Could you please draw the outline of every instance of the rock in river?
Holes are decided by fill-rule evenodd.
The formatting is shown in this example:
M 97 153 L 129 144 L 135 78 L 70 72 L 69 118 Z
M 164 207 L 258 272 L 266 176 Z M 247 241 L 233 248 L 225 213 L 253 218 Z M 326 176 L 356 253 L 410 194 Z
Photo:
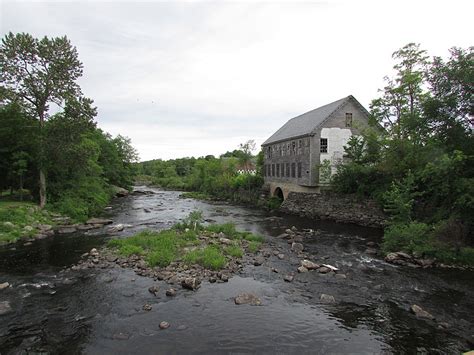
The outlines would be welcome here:
M 123 231 L 125 226 L 122 224 L 118 224 L 116 225 L 110 226 L 107 230 L 108 233 L 116 233 L 122 231 Z
M 301 266 L 300 267 L 299 266 L 297 270 L 299 273 L 303 273 L 308 272 L 308 269 L 306 267 L 302 266 Z
M 261 301 L 256 295 L 248 293 L 243 293 L 239 295 L 234 299 L 236 305 L 248 304 L 253 305 L 261 305 Z
M 320 265 L 306 259 L 301 261 L 301 266 L 305 267 L 306 269 L 311 270 L 317 269 L 321 266 Z
M 160 329 L 166 329 L 170 327 L 170 323 L 165 321 L 161 321 L 159 325 Z
M 290 274 L 284 276 L 284 281 L 288 282 L 292 282 L 294 278 L 294 276 Z
M 0 283 L 0 290 L 2 290 L 7 288 L 11 285 L 7 282 L 3 282 L 5 283 Z
M 201 281 L 197 278 L 185 278 L 181 283 L 182 287 L 186 289 L 195 290 L 199 288 L 201 283 Z
M 169 288 L 171 289 L 166 290 L 166 296 L 171 297 L 172 297 L 176 296 L 177 292 L 174 288 Z
M 299 253 L 303 251 L 304 249 L 304 248 L 303 244 L 295 242 L 293 242 L 291 246 L 291 250 L 296 253 Z
M 436 318 L 428 312 L 423 309 L 419 306 L 415 304 L 410 307 L 411 312 L 415 314 L 417 317 L 422 318 L 426 318 L 432 320 Z
M 150 304 L 147 304 L 143 305 L 142 309 L 146 311 L 150 311 L 152 310 L 152 306 Z
M 148 291 L 151 293 L 156 296 L 159 291 L 159 286 L 155 285 L 150 287 L 149 286 Z
M 321 294 L 320 297 L 320 301 L 323 303 L 330 304 L 335 303 L 335 299 L 334 296 L 326 294 Z
M 97 218 L 91 218 L 85 223 L 89 224 L 98 225 L 112 224 L 113 222 L 113 221 L 109 219 Z

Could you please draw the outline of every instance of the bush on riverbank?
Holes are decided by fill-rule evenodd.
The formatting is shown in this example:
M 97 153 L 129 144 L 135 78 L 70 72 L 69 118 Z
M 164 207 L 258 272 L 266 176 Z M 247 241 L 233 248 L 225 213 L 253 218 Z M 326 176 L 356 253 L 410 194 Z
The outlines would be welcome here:
M 257 252 L 264 238 L 249 232 L 238 232 L 233 223 L 204 225 L 200 223 L 202 219 L 200 212 L 196 211 L 190 214 L 183 222 L 176 224 L 173 228 L 159 232 L 146 230 L 126 239 L 114 239 L 109 242 L 109 246 L 117 249 L 118 253 L 124 256 L 138 255 L 143 256 L 149 266 L 155 266 L 166 267 L 172 262 L 182 258 L 187 264 L 198 264 L 208 269 L 217 270 L 224 268 L 230 257 L 242 258 L 244 243 L 251 254 Z M 229 246 L 230 240 L 234 243 Z

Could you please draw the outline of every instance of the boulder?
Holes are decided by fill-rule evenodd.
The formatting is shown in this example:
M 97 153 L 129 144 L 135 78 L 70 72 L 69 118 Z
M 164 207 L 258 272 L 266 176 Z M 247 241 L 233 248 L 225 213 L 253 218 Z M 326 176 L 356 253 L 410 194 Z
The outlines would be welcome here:
M 233 244 L 232 240 L 231 240 L 227 238 L 222 237 L 220 238 L 219 239 L 219 243 L 226 245 L 231 245 Z
M 90 256 L 94 257 L 99 256 L 99 253 L 97 249 L 96 248 L 92 248 L 90 252 L 89 253 Z
M 285 256 L 283 253 L 278 253 L 280 254 L 277 254 L 278 259 L 282 260 L 286 257 Z
M 320 297 L 320 302 L 328 304 L 332 304 L 336 302 L 334 296 L 326 294 L 321 294 Z
M 35 229 L 31 226 L 28 225 L 24 227 L 23 230 L 23 231 L 28 233 L 33 231 Z
M 181 282 L 181 286 L 186 289 L 193 290 L 195 290 L 199 288 L 201 284 L 201 282 L 198 278 L 192 277 L 188 278 L 186 278 Z
M 78 228 L 70 226 L 72 227 L 63 227 L 58 229 L 58 233 L 61 234 L 68 234 L 73 233 L 77 231 L 77 229 Z
M 154 285 L 150 287 L 149 286 L 148 290 L 151 294 L 152 293 L 155 297 L 159 291 L 159 287 L 160 286 Z
M 146 311 L 150 311 L 152 310 L 152 306 L 150 304 L 147 304 L 143 305 L 142 309 Z
M 5 283 L 0 283 L 0 290 L 6 289 L 6 288 L 10 287 L 10 284 L 7 282 L 3 282 Z
M 293 242 L 291 246 L 291 250 L 296 253 L 299 253 L 303 251 L 304 249 L 304 248 L 303 244 L 295 242 Z
M 253 305 L 261 305 L 261 301 L 256 295 L 248 293 L 241 293 L 243 294 L 239 294 L 234 300 L 236 305 L 248 304 Z
M 301 266 L 305 267 L 306 269 L 311 270 L 317 269 L 321 266 L 320 265 L 313 262 L 305 259 L 301 261 Z
M 306 267 L 302 266 L 301 266 L 297 268 L 297 271 L 300 273 L 304 273 L 308 272 L 308 269 Z
M 255 266 L 259 266 L 263 264 L 265 260 L 264 259 L 263 257 L 256 257 L 254 260 L 253 265 Z
M 112 188 L 116 197 L 124 197 L 128 195 L 129 193 L 129 191 L 123 188 L 116 186 L 112 185 Z
M 424 318 L 433 320 L 436 318 L 428 312 L 423 309 L 419 306 L 415 304 L 410 307 L 411 312 L 415 314 L 416 316 L 420 318 Z
M 3 226 L 9 229 L 13 229 L 14 228 L 14 224 L 11 222 L 7 221 L 3 223 Z
M 330 268 L 323 266 L 322 266 L 316 270 L 319 271 L 317 272 L 324 274 L 328 273 L 332 270 Z
M 288 282 L 292 282 L 294 280 L 294 276 L 290 274 L 284 276 L 284 281 Z
M 111 226 L 107 229 L 108 234 L 109 233 L 116 233 L 124 230 L 125 226 L 122 224 L 119 224 Z
M 174 288 L 169 288 L 171 289 L 166 290 L 166 296 L 171 297 L 172 297 L 176 296 L 177 292 Z
M 162 321 L 161 323 L 160 321 L 159 328 L 164 330 L 165 329 L 169 328 L 170 327 L 170 323 L 165 321 Z
M 110 219 L 98 218 L 92 218 L 86 221 L 87 224 L 98 225 L 102 225 L 111 224 L 114 222 Z

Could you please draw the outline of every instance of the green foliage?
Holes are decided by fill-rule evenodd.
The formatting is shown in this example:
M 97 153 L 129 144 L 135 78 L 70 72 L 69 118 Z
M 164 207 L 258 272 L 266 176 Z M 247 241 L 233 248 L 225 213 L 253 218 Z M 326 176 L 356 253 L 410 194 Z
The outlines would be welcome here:
M 16 202 L 0 202 L 0 244 L 13 242 L 21 238 L 32 237 L 38 233 L 37 224 L 45 224 L 54 225 L 48 210 L 41 210 L 30 203 Z
M 244 239 L 251 242 L 257 242 L 261 243 L 265 240 L 264 239 L 262 236 L 253 234 L 249 232 L 244 232 L 242 236 L 243 238 Z
M 119 253 L 124 256 L 139 255 L 143 254 L 144 252 L 143 248 L 139 246 L 131 245 L 124 245 L 119 249 Z
M 250 241 L 248 245 L 248 251 L 252 253 L 257 253 L 261 246 L 261 243 L 257 241 Z
M 385 229 L 382 248 L 385 252 L 396 251 L 404 251 L 410 253 L 414 252 L 421 254 L 429 250 L 425 250 L 426 246 L 431 244 L 429 234 L 430 228 L 426 223 L 413 222 L 408 223 L 395 223 Z
M 464 246 L 473 242 L 474 218 L 474 138 L 470 119 L 474 110 L 474 103 L 472 99 L 472 79 L 474 75 L 473 47 L 466 49 L 452 48 L 449 60 L 445 61 L 437 56 L 430 61 L 418 45 L 411 43 L 394 53 L 395 65 L 395 76 L 386 79 L 387 84 L 382 91 L 382 95 L 371 103 L 373 127 L 363 133 L 363 138 L 350 140 L 345 150 L 351 162 L 340 167 L 333 181 L 335 190 L 346 193 L 357 193 L 382 201 L 391 218 L 391 225 L 386 232 L 386 251 L 402 247 L 409 251 L 428 252 L 444 260 L 458 258 Z M 460 229 L 467 231 L 462 233 L 446 232 Z M 427 230 L 433 230 L 434 235 L 426 236 Z M 377 139 L 373 134 L 377 131 L 382 132 Z M 385 126 L 387 130 L 381 131 L 378 124 Z M 453 223 L 445 221 L 463 221 Z
M 322 163 L 317 166 L 317 170 L 319 171 L 319 182 L 323 184 L 329 184 L 331 181 L 332 172 L 331 169 L 331 164 L 330 160 L 326 159 L 324 159 Z
M 383 196 L 385 204 L 385 210 L 390 216 L 392 222 L 399 223 L 408 223 L 412 221 L 412 212 L 415 194 L 414 192 L 415 186 L 414 175 L 409 171 L 407 175 L 401 182 L 393 182 L 390 188 Z
M 206 227 L 207 232 L 217 233 L 215 234 L 222 233 L 231 239 L 235 238 L 238 238 L 240 234 L 236 229 L 235 224 L 231 223 L 227 223 L 223 224 L 212 224 Z
M 215 246 L 208 246 L 203 249 L 199 249 L 193 250 L 187 253 L 184 257 L 184 261 L 189 264 L 198 264 L 202 266 L 213 270 L 217 270 L 221 269 L 225 266 L 227 261 L 225 257 L 219 248 Z
M 264 207 L 268 208 L 270 210 L 278 210 L 281 205 L 283 201 L 279 198 L 275 196 L 268 198 L 265 202 L 265 203 Z
M 224 252 L 228 255 L 233 256 L 231 257 L 242 258 L 243 256 L 243 251 L 241 247 L 237 246 L 229 246 L 224 249 Z

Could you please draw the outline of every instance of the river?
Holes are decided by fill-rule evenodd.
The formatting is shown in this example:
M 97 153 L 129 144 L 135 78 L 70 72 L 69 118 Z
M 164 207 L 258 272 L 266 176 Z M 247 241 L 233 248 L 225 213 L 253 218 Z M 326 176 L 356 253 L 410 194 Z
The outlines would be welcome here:
M 140 187 L 154 194 L 137 194 L 115 200 L 105 215 L 118 223 L 132 225 L 116 235 L 124 238 L 144 228 L 159 229 L 168 228 L 195 210 L 200 210 L 209 222 L 234 222 L 238 228 L 263 235 L 268 246 L 285 254 L 285 260 L 272 255 L 262 266 L 249 265 L 226 283 L 204 283 L 197 291 L 178 290 L 178 297 L 170 298 L 163 295 L 167 285 L 120 268 L 74 271 L 69 268 L 79 261 L 82 254 L 105 243 L 111 236 L 101 232 L 60 235 L 37 241 L 27 247 L 21 244 L 0 247 L 0 283 L 8 282 L 13 286 L 0 292 L 0 304 L 8 302 L 12 310 L 0 316 L 0 354 L 21 353 L 87 354 L 264 353 L 326 354 L 407 353 L 457 353 L 474 348 L 474 272 L 448 269 L 415 269 L 387 264 L 382 259 L 365 254 L 367 242 L 381 242 L 381 231 L 357 226 L 310 220 L 222 203 L 213 203 L 179 198 L 179 192 Z M 319 234 L 304 240 L 303 244 L 314 260 L 338 267 L 348 277 L 344 279 L 314 272 L 297 274 L 293 283 L 284 282 L 283 275 L 296 271 L 300 261 L 292 255 L 286 240 L 275 237 L 291 226 L 318 230 Z M 232 298 L 243 292 L 252 292 L 261 298 L 263 306 L 235 305 Z M 435 321 L 419 319 L 409 312 L 411 304 L 418 304 L 435 316 Z M 321 304 L 318 297 L 323 293 L 333 295 L 336 300 L 336 304 Z M 160 284 L 158 298 L 147 291 L 154 284 Z M 164 331 L 159 328 L 160 321 L 167 321 L 172 325 Z M 142 311 L 142 306 L 147 303 L 153 306 L 151 312 Z

